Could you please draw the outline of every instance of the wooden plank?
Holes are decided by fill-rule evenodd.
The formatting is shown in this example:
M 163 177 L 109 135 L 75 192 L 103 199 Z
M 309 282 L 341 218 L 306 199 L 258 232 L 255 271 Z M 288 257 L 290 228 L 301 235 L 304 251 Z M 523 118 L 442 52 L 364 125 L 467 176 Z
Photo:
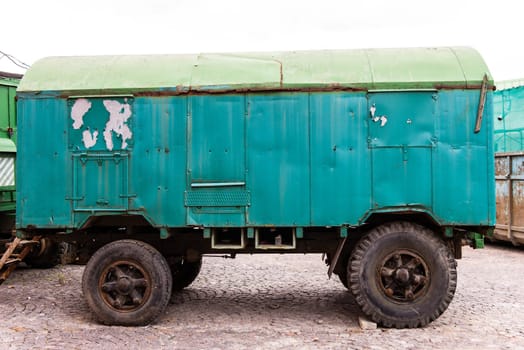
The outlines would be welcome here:
M 3 255 L 0 259 L 0 270 L 3 268 L 6 262 L 11 255 L 17 247 L 21 240 L 19 239 L 21 238 L 16 237 L 8 246 L 7 250 L 5 251 Z

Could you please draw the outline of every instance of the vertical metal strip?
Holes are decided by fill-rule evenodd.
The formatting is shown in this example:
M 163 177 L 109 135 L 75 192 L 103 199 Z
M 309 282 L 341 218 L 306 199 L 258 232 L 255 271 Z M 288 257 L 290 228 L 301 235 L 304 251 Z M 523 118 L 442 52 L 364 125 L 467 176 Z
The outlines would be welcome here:
M 482 121 L 485 104 L 486 100 L 486 96 L 488 87 L 488 77 L 486 73 L 483 78 L 482 83 L 480 94 L 479 104 L 477 114 L 476 123 L 474 132 L 476 133 L 480 132 L 481 128 Z

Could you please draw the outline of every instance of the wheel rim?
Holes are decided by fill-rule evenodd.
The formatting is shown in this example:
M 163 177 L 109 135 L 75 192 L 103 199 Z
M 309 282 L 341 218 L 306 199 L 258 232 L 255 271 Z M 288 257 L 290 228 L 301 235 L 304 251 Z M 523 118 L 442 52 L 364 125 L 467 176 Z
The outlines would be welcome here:
M 406 250 L 398 250 L 387 256 L 383 259 L 377 272 L 377 279 L 383 293 L 391 300 L 401 303 L 411 303 L 421 297 L 426 293 L 430 280 L 430 276 L 428 266 L 422 257 L 414 251 Z
M 151 288 L 152 284 L 150 275 L 138 264 L 132 261 L 117 261 L 106 267 L 100 277 L 98 288 L 100 294 L 105 303 L 114 310 L 122 312 L 131 312 L 143 306 L 147 301 L 151 294 Z

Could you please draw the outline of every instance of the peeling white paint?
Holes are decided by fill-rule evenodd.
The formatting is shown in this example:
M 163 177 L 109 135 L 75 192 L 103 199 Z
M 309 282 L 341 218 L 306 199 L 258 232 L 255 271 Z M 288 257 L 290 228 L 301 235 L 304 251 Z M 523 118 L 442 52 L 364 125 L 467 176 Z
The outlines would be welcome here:
M 372 118 L 376 118 L 375 117 L 376 108 L 374 104 L 370 107 L 370 114 Z
M 85 114 L 89 111 L 92 105 L 90 101 L 86 99 L 77 99 L 72 107 L 71 112 L 71 117 L 73 120 L 73 127 L 76 131 L 77 130 L 81 128 L 83 124 L 83 118 Z
M 91 135 L 91 132 L 88 130 L 84 130 L 82 134 L 82 140 L 84 144 L 85 148 L 89 149 L 90 148 L 94 146 L 96 144 L 98 135 L 98 131 L 95 130 Z
M 372 118 L 373 122 L 377 123 L 378 122 L 380 121 L 380 126 L 383 127 L 385 126 L 388 121 L 387 116 L 383 115 L 385 116 L 377 116 Z
M 103 103 L 106 109 L 110 114 L 108 122 L 106 124 L 103 134 L 107 149 L 111 151 L 114 147 L 112 136 L 113 132 L 122 138 L 122 144 L 121 149 L 126 149 L 128 145 L 126 141 L 131 139 L 132 135 L 131 131 L 126 123 L 131 116 L 131 106 L 127 103 L 120 103 L 119 101 L 111 100 L 104 100 Z

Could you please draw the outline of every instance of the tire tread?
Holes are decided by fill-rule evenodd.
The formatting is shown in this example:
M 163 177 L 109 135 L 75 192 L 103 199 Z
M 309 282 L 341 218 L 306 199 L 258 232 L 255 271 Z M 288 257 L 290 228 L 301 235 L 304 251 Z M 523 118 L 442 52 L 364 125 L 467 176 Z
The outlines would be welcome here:
M 348 266 L 348 272 L 350 289 L 363 313 L 375 322 L 385 327 L 392 328 L 410 328 L 423 327 L 438 318 L 448 307 L 452 300 L 456 290 L 457 280 L 456 262 L 451 252 L 437 236 L 434 232 L 422 226 L 408 222 L 392 222 L 375 228 L 362 238 L 353 251 Z M 449 285 L 439 305 L 433 312 L 414 320 L 400 320 L 392 317 L 388 318 L 377 312 L 373 306 L 369 304 L 362 290 L 360 274 L 361 267 L 366 257 L 366 252 L 376 241 L 389 234 L 396 232 L 411 232 L 409 231 L 419 234 L 432 245 L 438 247 L 437 253 L 445 258 L 449 274 Z

